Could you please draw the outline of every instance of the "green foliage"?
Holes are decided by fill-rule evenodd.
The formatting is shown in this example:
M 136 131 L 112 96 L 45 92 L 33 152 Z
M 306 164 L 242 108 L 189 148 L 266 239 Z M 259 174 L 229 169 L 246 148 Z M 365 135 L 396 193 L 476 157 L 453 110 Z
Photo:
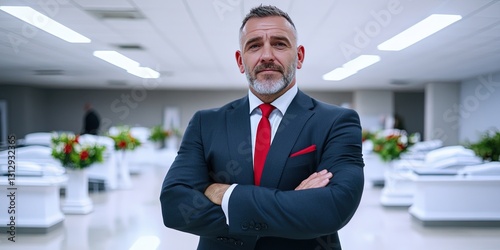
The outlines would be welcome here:
M 103 162 L 103 153 L 105 149 L 105 146 L 99 145 L 84 145 L 80 144 L 79 140 L 79 136 L 64 134 L 60 134 L 62 135 L 53 136 L 51 141 L 52 143 L 52 156 L 60 161 L 63 166 L 67 168 L 78 169 L 83 169 L 87 167 L 96 162 Z
M 474 151 L 476 155 L 487 161 L 499 161 L 500 149 L 500 131 L 488 131 L 483 134 L 478 142 L 474 143 L 468 143 L 466 146 Z
M 164 130 L 161 125 L 158 125 L 151 128 L 151 133 L 148 139 L 154 142 L 161 142 L 163 141 L 171 135 L 171 132 L 167 130 Z
M 141 145 L 141 142 L 132 136 L 128 127 L 124 126 L 121 127 L 117 129 L 119 130 L 119 131 L 117 135 L 107 135 L 114 140 L 115 144 L 115 150 L 133 150 L 137 147 Z
M 168 130 L 164 130 L 161 125 L 158 125 L 151 128 L 151 133 L 148 139 L 154 142 L 161 142 L 165 140 L 167 138 L 171 136 L 179 136 L 181 135 L 180 131 L 176 129 Z

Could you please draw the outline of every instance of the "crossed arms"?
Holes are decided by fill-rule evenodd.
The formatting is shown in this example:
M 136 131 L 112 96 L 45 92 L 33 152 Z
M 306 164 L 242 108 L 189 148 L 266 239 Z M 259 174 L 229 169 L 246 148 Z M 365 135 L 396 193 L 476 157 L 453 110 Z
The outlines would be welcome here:
M 331 129 L 323 145 L 319 147 L 323 149 L 318 165 L 314 167 L 315 172 L 305 179 L 292 190 L 288 191 L 239 183 L 233 191 L 229 200 L 229 217 L 230 225 L 226 225 L 226 218 L 220 206 L 223 194 L 229 185 L 225 183 L 216 183 L 211 176 L 210 169 L 207 165 L 208 146 L 203 143 L 203 130 L 201 114 L 197 113 L 190 122 L 177 157 L 165 179 L 160 197 L 164 223 L 168 227 L 202 236 L 238 235 L 243 236 L 272 236 L 299 239 L 313 238 L 336 232 L 348 222 L 354 213 L 360 201 L 363 187 L 363 166 L 360 147 L 361 133 L 357 116 L 348 112 L 337 117 L 335 122 L 342 125 Z M 268 229 L 257 232 L 245 230 L 241 225 L 249 221 L 258 221 L 269 225 Z

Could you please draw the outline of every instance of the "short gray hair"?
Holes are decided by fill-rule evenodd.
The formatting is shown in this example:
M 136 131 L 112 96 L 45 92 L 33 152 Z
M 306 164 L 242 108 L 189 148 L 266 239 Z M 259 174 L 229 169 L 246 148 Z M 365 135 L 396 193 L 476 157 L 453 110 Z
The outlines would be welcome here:
M 266 6 L 260 5 L 260 6 L 252 8 L 250 11 L 243 20 L 240 29 L 241 32 L 249 19 L 258 17 L 260 18 L 265 17 L 276 16 L 280 16 L 284 18 L 291 24 L 295 31 L 297 29 L 296 28 L 293 22 L 288 14 L 275 6 L 268 5 Z
M 241 25 L 239 35 L 240 33 L 240 42 L 243 30 L 248 20 L 252 18 L 259 18 L 268 17 L 279 16 L 284 18 L 290 23 L 293 28 L 293 33 L 295 37 L 296 41 L 298 39 L 297 34 L 296 28 L 292 20 L 288 14 L 275 6 L 269 5 L 265 5 L 267 6 L 260 5 L 260 6 L 252 8 L 248 14 L 247 14 L 243 20 Z

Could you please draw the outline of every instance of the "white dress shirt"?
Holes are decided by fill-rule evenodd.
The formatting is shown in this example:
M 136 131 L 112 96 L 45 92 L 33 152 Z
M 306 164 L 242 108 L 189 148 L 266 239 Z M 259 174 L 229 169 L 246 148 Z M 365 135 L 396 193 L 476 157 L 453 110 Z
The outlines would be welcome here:
M 271 145 L 274 138 L 275 134 L 284 115 L 287 109 L 298 92 L 297 84 L 296 84 L 281 96 L 271 103 L 275 108 L 271 113 L 269 117 L 269 121 L 271 126 Z M 250 123 L 251 127 L 252 149 L 252 156 L 254 155 L 255 147 L 252 145 L 255 145 L 256 136 L 258 124 L 262 116 L 262 113 L 259 107 L 263 102 L 257 97 L 249 90 L 248 92 L 249 104 Z M 223 196 L 222 202 L 221 206 L 226 217 L 226 222 L 229 226 L 229 216 L 228 205 L 231 194 L 233 190 L 237 184 L 235 183 L 230 186 L 226 191 Z

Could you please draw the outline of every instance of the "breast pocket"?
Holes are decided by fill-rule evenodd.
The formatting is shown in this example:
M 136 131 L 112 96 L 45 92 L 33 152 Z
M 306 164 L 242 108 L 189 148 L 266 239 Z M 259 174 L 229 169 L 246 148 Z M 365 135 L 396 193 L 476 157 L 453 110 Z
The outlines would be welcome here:
M 316 159 L 316 155 L 315 151 L 310 153 L 304 154 L 292 157 L 289 157 L 286 163 L 283 173 L 282 180 L 282 184 L 284 184 L 291 189 L 293 189 L 301 183 L 305 179 L 315 172 L 317 163 Z

